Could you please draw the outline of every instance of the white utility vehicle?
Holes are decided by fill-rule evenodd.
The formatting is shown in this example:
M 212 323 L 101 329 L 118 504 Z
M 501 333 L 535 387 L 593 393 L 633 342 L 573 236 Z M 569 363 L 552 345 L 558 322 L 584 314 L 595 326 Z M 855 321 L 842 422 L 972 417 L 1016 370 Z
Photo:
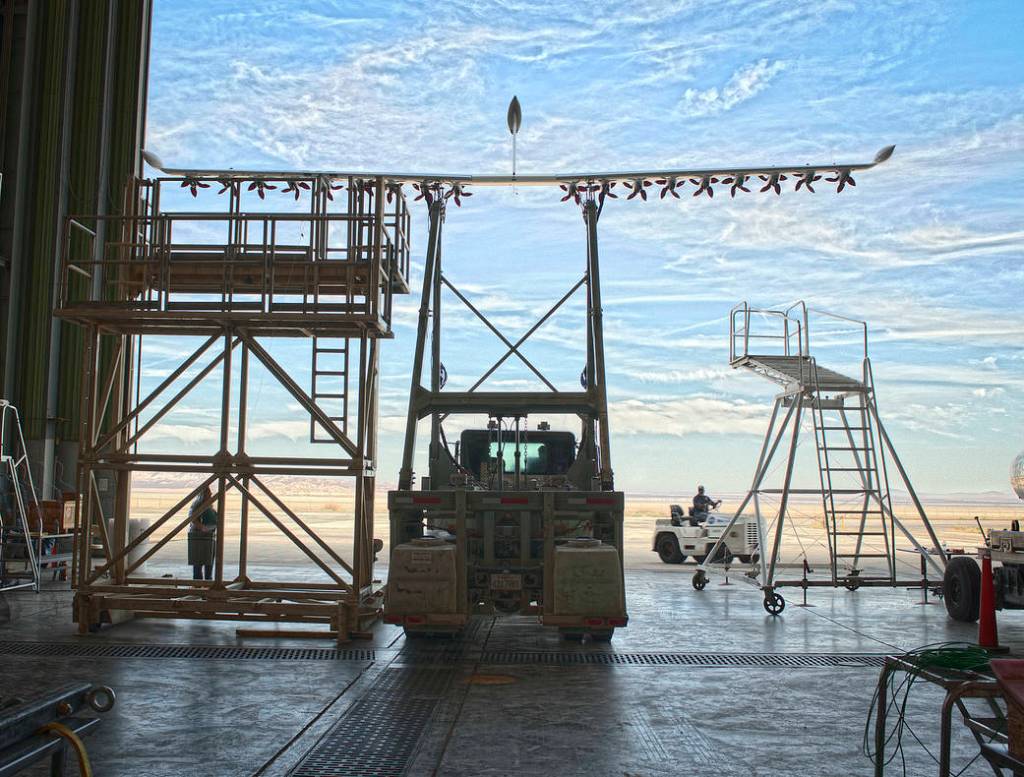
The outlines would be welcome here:
M 671 505 L 671 518 L 657 519 L 652 542 L 652 548 L 664 563 L 679 564 L 691 556 L 698 564 L 703 563 L 707 555 L 730 522 L 731 517 L 716 512 L 693 514 L 692 507 L 689 515 L 678 505 Z M 715 562 L 722 562 L 734 557 L 744 564 L 758 561 L 758 530 L 756 517 L 741 516 L 731 528 L 724 541 L 728 554 L 720 551 Z

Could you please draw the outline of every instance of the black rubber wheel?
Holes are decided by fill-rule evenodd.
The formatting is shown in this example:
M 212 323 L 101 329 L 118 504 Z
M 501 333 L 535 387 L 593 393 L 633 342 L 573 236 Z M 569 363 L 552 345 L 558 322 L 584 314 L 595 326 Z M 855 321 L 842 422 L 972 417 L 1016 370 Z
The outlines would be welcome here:
M 966 556 L 956 556 L 947 563 L 943 581 L 943 596 L 948 615 L 956 621 L 965 622 L 975 622 L 979 616 L 981 577 L 981 570 L 974 559 Z
M 785 601 L 781 594 L 773 591 L 765 594 L 763 605 L 766 611 L 771 615 L 776 616 L 782 613 L 785 607 Z
M 736 557 L 741 564 L 747 564 L 752 563 L 754 557 L 751 555 L 745 554 L 741 554 L 736 556 Z
M 699 570 L 693 574 L 692 584 L 695 590 L 701 591 L 706 587 L 708 580 L 706 576 L 702 571 Z
M 658 538 L 656 547 L 659 557 L 664 563 L 671 564 L 681 564 L 685 557 L 680 550 L 677 538 L 671 534 L 662 534 Z
M 592 631 L 589 634 L 593 642 L 610 642 L 614 635 L 614 629 L 606 629 L 608 630 Z
M 846 578 L 844 582 L 844 587 L 848 590 L 852 592 L 858 590 L 860 586 L 860 582 L 852 578 Z

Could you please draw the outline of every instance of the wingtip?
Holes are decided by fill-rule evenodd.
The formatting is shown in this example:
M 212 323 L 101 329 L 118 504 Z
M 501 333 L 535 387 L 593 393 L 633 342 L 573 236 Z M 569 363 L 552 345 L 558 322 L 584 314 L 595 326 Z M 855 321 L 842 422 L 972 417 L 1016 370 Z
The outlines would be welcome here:
M 143 149 L 142 154 L 143 160 L 152 167 L 163 172 L 164 168 L 162 161 L 156 154 L 146 149 Z
M 895 149 L 895 145 L 890 145 L 880 150 L 875 156 L 873 164 L 877 165 L 886 161 L 891 157 Z

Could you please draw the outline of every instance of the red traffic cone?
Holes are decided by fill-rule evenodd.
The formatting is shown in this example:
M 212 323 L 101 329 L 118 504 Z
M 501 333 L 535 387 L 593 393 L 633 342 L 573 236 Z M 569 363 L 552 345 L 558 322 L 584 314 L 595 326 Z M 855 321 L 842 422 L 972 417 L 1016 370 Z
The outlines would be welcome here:
M 981 648 L 998 651 L 1002 649 L 998 642 L 997 626 L 995 611 L 995 597 L 994 582 L 991 559 L 986 552 L 982 557 L 981 585 L 979 611 L 978 643 Z

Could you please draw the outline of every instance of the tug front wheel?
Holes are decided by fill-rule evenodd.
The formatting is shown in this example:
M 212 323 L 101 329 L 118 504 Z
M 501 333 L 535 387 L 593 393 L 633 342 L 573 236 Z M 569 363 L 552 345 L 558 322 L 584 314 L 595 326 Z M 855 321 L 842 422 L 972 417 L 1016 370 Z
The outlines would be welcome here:
M 785 601 L 782 595 L 774 591 L 769 591 L 765 593 L 763 604 L 766 611 L 774 617 L 782 613 L 785 607 Z
M 692 582 L 693 588 L 701 592 L 706 587 L 708 580 L 703 571 L 699 570 L 693 574 Z

